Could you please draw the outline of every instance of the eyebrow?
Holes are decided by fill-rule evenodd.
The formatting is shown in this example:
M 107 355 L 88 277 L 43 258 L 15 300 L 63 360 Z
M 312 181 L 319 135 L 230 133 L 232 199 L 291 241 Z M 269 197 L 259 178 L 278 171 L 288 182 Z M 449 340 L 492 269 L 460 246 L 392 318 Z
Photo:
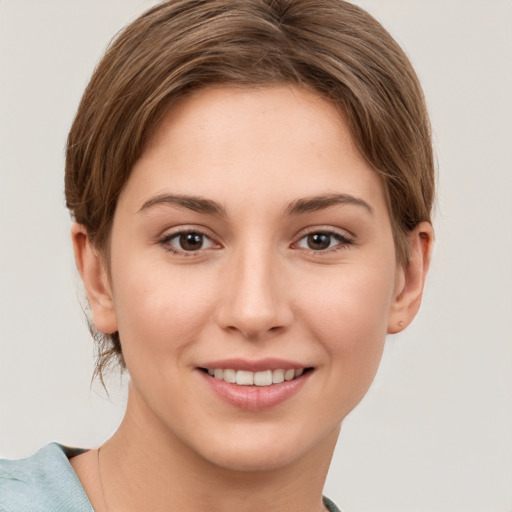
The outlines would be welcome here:
M 369 213 L 373 214 L 374 210 L 367 202 L 360 198 L 347 194 L 329 194 L 327 195 L 322 195 L 309 197 L 298 199 L 289 204 L 285 211 L 286 215 L 292 215 L 323 210 L 332 206 L 339 205 L 354 205 L 366 209 Z
M 212 200 L 196 196 L 176 194 L 162 194 L 151 198 L 145 202 L 138 212 L 144 211 L 158 205 L 165 205 L 176 206 L 184 208 L 200 213 L 215 215 L 222 217 L 228 217 L 225 208 L 220 204 Z M 329 194 L 325 195 L 314 196 L 298 199 L 290 203 L 285 209 L 285 215 L 294 215 L 322 210 L 337 205 L 343 205 L 347 204 L 362 207 L 372 214 L 374 210 L 366 201 L 348 194 Z
M 228 216 L 223 206 L 216 202 L 199 196 L 162 194 L 151 198 L 144 203 L 140 209 L 139 212 L 146 210 L 157 205 L 164 205 L 177 206 L 197 212 L 224 217 Z

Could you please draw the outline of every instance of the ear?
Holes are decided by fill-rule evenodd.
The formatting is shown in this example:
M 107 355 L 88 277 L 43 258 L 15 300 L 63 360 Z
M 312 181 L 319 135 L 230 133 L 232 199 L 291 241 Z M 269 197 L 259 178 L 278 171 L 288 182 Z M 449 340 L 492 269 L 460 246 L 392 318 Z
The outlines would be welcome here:
M 106 334 L 110 334 L 117 331 L 117 320 L 115 312 L 112 291 L 107 270 L 103 259 L 100 254 L 91 242 L 88 236 L 86 228 L 82 224 L 74 223 L 71 230 L 71 234 L 76 264 L 84 284 L 88 298 L 92 313 L 92 322 L 97 329 Z
M 421 302 L 426 277 L 430 262 L 433 243 L 433 230 L 431 224 L 427 222 L 422 222 L 412 231 L 408 235 L 408 240 L 410 251 L 410 256 L 408 264 L 398 269 L 397 280 L 397 287 L 395 291 L 395 298 L 391 306 L 388 321 L 388 334 L 392 334 L 397 333 L 405 329 L 412 321 L 418 312 Z

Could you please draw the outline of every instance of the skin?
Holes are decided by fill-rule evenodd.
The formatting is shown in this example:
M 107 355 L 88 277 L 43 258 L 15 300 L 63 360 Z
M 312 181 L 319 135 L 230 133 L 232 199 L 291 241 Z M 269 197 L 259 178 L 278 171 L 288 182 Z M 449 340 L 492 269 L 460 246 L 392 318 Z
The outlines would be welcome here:
M 87 291 L 95 324 L 103 333 L 120 332 L 125 362 L 131 378 L 126 416 L 117 432 L 98 451 L 92 450 L 71 461 L 96 510 L 139 510 L 167 510 L 171 504 L 181 511 L 321 510 L 322 489 L 342 420 L 364 396 L 376 373 L 387 334 L 400 331 L 410 323 L 418 310 L 431 251 L 432 228 L 424 222 L 408 235 L 412 256 L 407 268 L 397 264 L 389 215 L 381 179 L 362 158 L 338 109 L 312 92 L 285 85 L 253 90 L 211 87 L 185 99 L 170 111 L 136 165 L 118 201 L 111 234 L 109 272 L 100 253 L 91 244 L 83 227 L 75 224 L 72 233 L 77 263 Z M 248 411 L 224 402 L 209 387 L 197 366 L 232 357 L 254 360 L 271 357 L 294 361 L 314 369 L 298 393 L 279 405 L 260 411 Z M 223 213 L 200 211 L 161 197 L 186 195 L 209 200 Z M 185 251 L 177 235 L 187 229 L 204 235 L 198 251 Z M 311 233 L 324 234 L 328 247 L 311 246 Z M 300 200 L 309 201 L 310 209 L 300 208 Z

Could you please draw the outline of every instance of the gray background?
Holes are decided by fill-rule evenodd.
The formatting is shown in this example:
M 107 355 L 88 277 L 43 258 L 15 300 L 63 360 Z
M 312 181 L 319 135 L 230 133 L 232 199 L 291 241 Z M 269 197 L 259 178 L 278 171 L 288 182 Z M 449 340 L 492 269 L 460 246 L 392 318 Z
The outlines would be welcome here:
M 389 338 L 379 374 L 364 402 L 346 419 L 325 492 L 349 512 L 442 512 L 512 512 L 512 211 L 510 198 L 512 190 L 512 2 L 508 0 L 367 0 L 358 2 L 380 20 L 405 48 L 422 79 L 431 113 L 439 171 L 439 188 L 436 221 L 437 243 L 421 314 L 406 333 Z M 89 387 L 94 355 L 78 299 L 82 294 L 74 267 L 68 234 L 70 223 L 63 199 L 63 154 L 65 138 L 85 84 L 111 36 L 138 13 L 156 2 L 137 0 L 0 0 L 0 456 L 23 457 L 52 440 L 88 448 L 102 442 L 115 430 L 124 409 L 125 383 L 113 376 L 108 399 L 98 384 Z

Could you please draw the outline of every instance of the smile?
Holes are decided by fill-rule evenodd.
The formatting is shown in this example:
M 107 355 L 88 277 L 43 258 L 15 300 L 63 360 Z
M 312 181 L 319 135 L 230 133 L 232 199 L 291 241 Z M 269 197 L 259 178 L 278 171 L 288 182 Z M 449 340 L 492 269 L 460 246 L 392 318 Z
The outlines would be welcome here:
M 235 384 L 242 386 L 269 386 L 282 383 L 286 381 L 291 381 L 300 376 L 306 371 L 310 370 L 310 368 L 290 369 L 279 369 L 259 371 L 253 372 L 254 371 L 215 368 L 208 368 L 203 370 L 216 379 L 222 380 L 225 382 Z

